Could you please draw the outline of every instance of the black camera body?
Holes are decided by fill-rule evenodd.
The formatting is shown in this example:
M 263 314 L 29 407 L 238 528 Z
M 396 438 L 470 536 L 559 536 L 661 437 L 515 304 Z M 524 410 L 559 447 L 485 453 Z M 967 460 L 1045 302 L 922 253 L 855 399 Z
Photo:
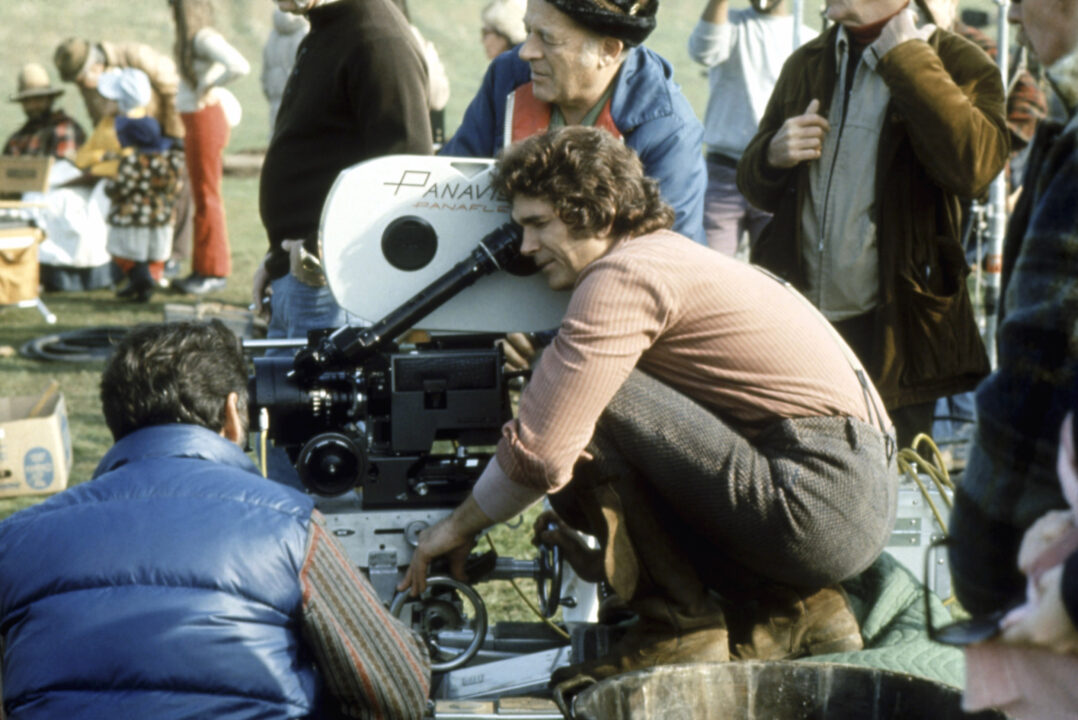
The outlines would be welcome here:
M 327 371 L 304 383 L 293 374 L 293 358 L 256 358 L 251 393 L 254 407 L 268 410 L 270 439 L 287 450 L 305 486 L 319 496 L 337 496 L 358 488 L 363 508 L 453 507 L 464 499 L 492 453 L 503 424 L 512 417 L 500 348 L 492 335 L 466 335 L 436 339 L 405 349 L 393 344 L 348 368 Z M 316 335 L 309 344 L 320 342 Z
M 469 255 L 372 326 L 348 326 L 310 333 L 307 345 L 292 357 L 255 358 L 249 392 L 253 427 L 263 428 L 276 445 L 286 449 L 305 487 L 317 495 L 334 497 L 358 488 L 362 509 L 453 507 L 465 498 L 497 444 L 500 428 L 511 416 L 501 348 L 494 334 L 447 335 L 405 348 L 396 340 L 422 318 L 480 278 L 518 261 L 522 230 L 509 222 L 487 234 Z

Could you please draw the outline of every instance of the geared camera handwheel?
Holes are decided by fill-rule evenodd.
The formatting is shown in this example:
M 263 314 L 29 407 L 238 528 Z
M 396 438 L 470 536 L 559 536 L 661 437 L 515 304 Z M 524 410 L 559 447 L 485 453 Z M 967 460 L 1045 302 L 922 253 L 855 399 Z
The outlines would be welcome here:
M 427 579 L 427 589 L 417 598 L 410 597 L 407 591 L 399 592 L 394 598 L 389 609 L 391 614 L 405 622 L 422 637 L 430 652 L 432 672 L 447 672 L 461 668 L 477 655 L 485 639 L 488 625 L 488 615 L 485 603 L 473 587 L 447 576 L 434 576 Z M 461 632 L 472 633 L 471 639 L 462 648 L 444 640 L 442 636 Z M 467 612 L 463 600 L 471 605 L 471 613 Z M 406 609 L 410 614 L 406 618 Z
M 545 618 L 551 618 L 556 614 L 561 602 L 561 593 L 563 570 L 563 561 L 560 548 L 556 545 L 550 545 L 540 542 L 537 563 L 536 583 L 540 610 Z

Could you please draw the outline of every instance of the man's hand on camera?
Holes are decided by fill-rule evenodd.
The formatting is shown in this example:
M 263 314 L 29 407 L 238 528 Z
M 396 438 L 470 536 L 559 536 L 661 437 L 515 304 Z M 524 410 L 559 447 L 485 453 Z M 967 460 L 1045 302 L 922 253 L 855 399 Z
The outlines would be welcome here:
M 272 294 L 272 290 L 269 274 L 266 268 L 266 259 L 265 256 L 256 269 L 253 277 L 252 292 L 252 309 L 256 315 L 266 320 L 270 318 L 271 307 L 263 301 Z
M 396 589 L 400 591 L 408 590 L 414 598 L 426 590 L 428 568 L 431 562 L 438 557 L 447 556 L 451 577 L 466 583 L 465 564 L 479 532 L 492 524 L 471 495 L 448 517 L 420 533 L 419 541 L 405 576 Z
M 818 99 L 812 99 L 803 115 L 794 116 L 787 119 L 770 141 L 767 152 L 767 163 L 774 167 L 787 169 L 794 167 L 799 163 L 818 159 L 821 155 L 823 140 L 830 128 L 827 119 L 817 113 L 821 104 Z
M 448 556 L 450 573 L 456 580 L 466 581 L 464 569 L 468 555 L 474 543 L 474 537 L 459 535 L 452 526 L 451 520 L 447 518 L 420 533 L 419 541 L 404 579 L 398 586 L 397 590 L 409 590 L 413 597 L 420 595 L 425 590 L 429 565 L 435 559 L 444 555 Z
M 531 335 L 523 333 L 509 333 L 501 342 L 505 356 L 505 371 L 510 372 L 528 370 L 537 354 Z

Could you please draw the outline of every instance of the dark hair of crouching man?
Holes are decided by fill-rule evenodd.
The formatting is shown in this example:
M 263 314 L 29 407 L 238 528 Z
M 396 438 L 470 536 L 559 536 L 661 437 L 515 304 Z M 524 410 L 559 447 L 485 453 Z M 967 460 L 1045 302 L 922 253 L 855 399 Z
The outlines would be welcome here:
M 102 375 L 101 395 L 106 421 L 116 440 L 91 479 L 0 522 L 0 644 L 3 648 L 3 705 L 10 718 L 77 717 L 91 709 L 95 717 L 166 717 L 182 706 L 186 714 L 203 717 L 337 717 L 422 718 L 429 688 L 429 660 L 423 644 L 382 606 L 370 585 L 354 568 L 307 496 L 261 477 L 241 448 L 246 435 L 247 367 L 238 339 L 220 322 L 159 324 L 135 328 L 118 344 Z
M 552 287 L 573 291 L 557 336 L 543 353 L 522 395 L 517 417 L 505 424 L 496 452 L 467 499 L 449 518 L 423 532 L 403 587 L 421 591 L 430 559 L 446 554 L 458 574 L 478 530 L 517 514 L 547 493 L 558 515 L 543 513 L 535 525 L 538 538 L 561 545 L 578 573 L 587 580 L 605 579 L 639 620 L 605 657 L 583 660 L 555 672 L 552 683 L 585 674 L 595 678 L 661 664 L 751 657 L 773 659 L 862 648 L 859 626 L 838 583 L 866 569 L 883 550 L 894 522 L 898 492 L 890 425 L 874 388 L 826 321 L 801 296 L 757 269 L 696 244 L 669 230 L 670 214 L 630 149 L 600 130 L 569 126 L 507 148 L 497 164 L 495 186 L 511 200 L 513 217 L 523 228 L 522 252 L 532 257 Z M 573 528 L 598 536 L 601 550 L 588 551 Z

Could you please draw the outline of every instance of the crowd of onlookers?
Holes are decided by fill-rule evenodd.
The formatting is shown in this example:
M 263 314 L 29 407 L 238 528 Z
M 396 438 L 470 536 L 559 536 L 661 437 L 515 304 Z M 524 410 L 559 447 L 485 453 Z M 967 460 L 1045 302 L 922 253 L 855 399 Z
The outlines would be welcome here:
M 242 111 L 237 99 L 223 86 L 251 71 L 248 61 L 214 28 L 214 5 L 208 0 L 171 3 L 176 36 L 174 57 L 142 44 L 68 38 L 57 47 L 53 59 L 61 80 L 77 87 L 93 127 L 84 144 L 64 142 L 66 135 L 83 135 L 83 129 L 52 102 L 65 90 L 51 86 L 47 70 L 39 64 L 29 64 L 20 71 L 18 92 L 12 99 L 22 103 L 28 120 L 6 143 L 5 155 L 51 154 L 58 160 L 46 199 L 45 226 L 79 222 L 68 235 L 57 233 L 53 243 L 68 242 L 67 253 L 43 258 L 45 286 L 50 289 L 92 289 L 115 284 L 118 296 L 145 302 L 172 275 L 174 288 L 196 295 L 222 288 L 232 268 L 221 190 L 223 152 Z M 93 243 L 102 216 L 107 227 L 104 247 L 112 262 L 102 262 L 100 253 L 88 252 L 84 245 Z M 190 275 L 176 278 L 181 263 L 190 262 Z
M 820 32 L 790 15 L 789 0 L 753 0 L 745 9 L 707 0 L 687 44 L 692 58 L 707 67 L 711 90 L 703 122 L 680 91 L 672 64 L 644 44 L 658 23 L 659 0 L 492 0 L 482 11 L 481 41 L 490 63 L 454 134 L 443 137 L 448 83 L 435 49 L 410 21 L 404 0 L 279 0 L 262 62 L 272 130 L 259 182 L 259 210 L 269 247 L 252 280 L 252 299 L 272 338 L 294 338 L 356 320 L 333 297 L 318 253 L 322 208 L 338 173 L 357 162 L 392 154 L 501 158 L 495 180 L 524 230 L 522 252 L 535 256 L 551 287 L 575 292 L 559 332 L 507 339 L 506 349 L 527 365 L 549 344 L 494 457 L 461 507 L 422 534 L 399 589 L 421 592 L 428 563 L 443 555 L 458 569 L 479 532 L 550 493 L 567 524 L 601 537 L 601 550 L 567 545 L 641 620 L 604 658 L 558 670 L 554 682 L 687 661 L 783 658 L 860 649 L 858 621 L 840 582 L 867 568 L 883 550 L 896 516 L 895 452 L 931 428 L 937 400 L 975 391 L 976 426 L 950 521 L 952 572 L 958 600 L 977 617 L 1008 610 L 996 639 L 970 652 L 967 705 L 1004 707 L 1020 717 L 1066 717 L 1078 704 L 1074 689 L 1054 679 L 1078 663 L 1078 564 L 1072 411 L 1078 408 L 1078 213 L 1078 0 L 1020 0 L 1009 11 L 1031 56 L 1000 73 L 992 40 L 960 21 L 957 0 L 827 0 Z M 53 57 L 61 79 L 78 86 L 94 126 L 90 135 L 52 103 L 60 93 L 40 64 L 23 67 L 15 96 L 29 118 L 3 152 L 50 155 L 74 166 L 51 191 L 102 202 L 110 275 L 119 296 L 145 302 L 183 262 L 191 273 L 170 283 L 189 295 L 220 290 L 232 271 L 221 191 L 222 155 L 241 108 L 225 86 L 251 68 L 216 28 L 211 0 L 170 0 L 177 39 L 172 57 L 143 45 L 67 39 Z M 307 500 L 276 486 L 255 493 L 232 475 L 221 494 L 194 482 L 192 512 L 205 513 L 213 533 L 184 540 L 210 554 L 233 540 L 227 503 L 246 506 L 257 544 L 279 575 L 244 570 L 225 582 L 202 559 L 164 553 L 166 534 L 146 544 L 167 570 L 134 581 L 168 588 L 157 601 L 184 629 L 199 624 L 180 595 L 203 581 L 214 595 L 208 614 L 235 603 L 222 636 L 264 611 L 273 616 L 252 635 L 270 657 L 242 656 L 233 675 L 145 658 L 148 665 L 215 711 L 197 689 L 217 683 L 251 710 L 250 678 L 268 682 L 267 701 L 308 714 L 320 703 L 314 664 L 345 711 L 414 714 L 426 689 L 426 654 L 373 603 Z M 234 355 L 214 329 L 136 333 L 108 368 L 103 397 L 144 384 L 188 399 L 168 360 L 176 346 L 205 362 L 204 414 L 177 409 L 132 412 L 134 427 L 112 427 L 132 408 L 105 410 L 118 443 L 100 468 L 102 494 L 80 490 L 57 504 L 97 503 L 108 523 L 144 464 L 149 502 L 178 490 L 169 485 L 184 467 L 246 466 L 228 441 L 241 441 L 246 394 L 241 371 L 213 372 L 211 358 Z M 1001 265 L 996 363 L 990 364 L 969 291 L 973 206 L 984 202 L 1001 171 L 1011 214 Z M 123 564 L 96 559 L 70 575 L 102 592 L 99 611 L 119 623 L 144 600 L 122 582 Z M 14 564 L 8 569 L 47 619 L 67 609 L 44 575 Z M 19 708 L 31 717 L 41 680 L 15 673 Z M 72 669 L 73 677 L 110 687 L 117 673 L 97 668 Z M 88 288 L 107 281 L 90 273 L 55 281 Z M 289 483 L 287 463 L 270 456 L 269 477 Z M 179 645 L 204 658 L 197 632 L 184 632 Z M 20 519 L 47 537 L 47 512 Z M 177 515 L 160 526 L 166 533 L 187 527 Z M 748 258 L 772 278 L 724 256 Z M 57 708 L 79 701 L 56 692 Z M 163 376 L 134 377 L 144 366 Z

